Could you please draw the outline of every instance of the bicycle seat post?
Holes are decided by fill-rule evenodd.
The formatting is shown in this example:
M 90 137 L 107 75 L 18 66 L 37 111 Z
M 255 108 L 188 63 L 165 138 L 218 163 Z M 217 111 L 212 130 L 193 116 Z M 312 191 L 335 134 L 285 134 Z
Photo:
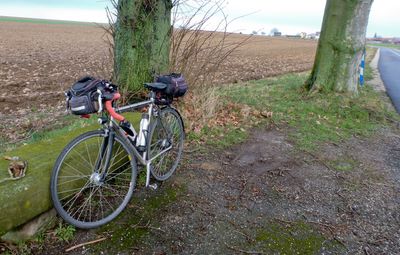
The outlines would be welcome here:
M 156 93 L 154 91 L 150 91 L 149 95 L 149 99 L 153 101 L 153 103 L 156 97 Z

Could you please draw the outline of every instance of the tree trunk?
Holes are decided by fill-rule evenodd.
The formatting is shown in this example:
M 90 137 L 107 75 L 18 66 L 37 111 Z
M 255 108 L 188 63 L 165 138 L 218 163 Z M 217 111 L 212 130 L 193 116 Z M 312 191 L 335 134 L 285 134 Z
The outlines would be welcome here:
M 349 92 L 353 94 L 358 94 L 358 89 L 359 67 L 365 45 L 366 30 L 367 28 L 369 15 L 373 0 L 327 0 L 320 38 L 313 70 L 306 84 L 307 89 L 315 91 L 330 91 Z
M 118 15 L 115 29 L 114 40 L 115 44 L 114 53 L 115 60 L 114 65 L 114 78 L 120 86 L 121 91 L 126 95 L 138 95 L 143 89 L 143 83 L 152 81 L 154 73 L 168 72 L 170 42 L 171 28 L 171 12 L 172 4 L 171 0 L 118 0 Z

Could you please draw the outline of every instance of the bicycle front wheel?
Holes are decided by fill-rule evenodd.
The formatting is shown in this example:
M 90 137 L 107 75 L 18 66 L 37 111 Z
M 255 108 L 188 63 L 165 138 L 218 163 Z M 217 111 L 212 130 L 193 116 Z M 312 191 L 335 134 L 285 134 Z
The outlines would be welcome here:
M 175 171 L 180 161 L 183 149 L 184 135 L 185 137 L 183 123 L 181 117 L 175 109 L 168 107 L 161 110 L 158 117 L 153 123 L 150 128 L 147 151 L 149 159 L 153 159 L 151 163 L 151 172 L 156 180 L 163 181 L 169 178 Z
M 52 172 L 51 183 L 51 194 L 54 206 L 61 217 L 67 222 L 79 228 L 85 229 L 98 227 L 111 221 L 125 208 L 133 193 L 136 181 L 137 168 L 135 159 L 130 148 L 122 139 L 117 136 L 115 136 L 112 142 L 103 130 L 98 130 L 85 133 L 77 137 L 66 146 L 58 158 Z

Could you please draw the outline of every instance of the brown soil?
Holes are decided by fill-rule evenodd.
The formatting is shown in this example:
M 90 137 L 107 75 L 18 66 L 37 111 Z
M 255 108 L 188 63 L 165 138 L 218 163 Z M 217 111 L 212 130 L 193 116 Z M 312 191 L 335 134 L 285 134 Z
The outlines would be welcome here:
M 7 142 L 14 142 L 25 138 L 35 132 L 42 129 L 55 121 L 56 117 L 64 114 L 64 92 L 79 76 L 90 75 L 105 78 L 111 78 L 112 64 L 107 39 L 103 29 L 94 25 L 73 25 L 41 24 L 10 22 L 2 21 L 0 28 L 0 89 L 0 140 Z M 312 41 L 254 36 L 223 64 L 214 81 L 215 84 L 228 83 L 261 78 L 286 73 L 303 71 L 311 68 L 316 48 L 316 42 Z M 242 35 L 231 35 L 226 43 L 240 42 L 246 37 Z
M 0 76 L 2 92 L 0 96 L 0 113 L 14 112 L 18 109 L 30 108 L 34 107 L 39 108 L 56 105 L 62 101 L 64 92 L 77 78 L 88 74 L 110 79 L 112 67 L 107 40 L 104 30 L 98 26 L 19 23 L 15 22 L 1 22 L 0 31 L 0 53 L 1 57 L 0 68 Z M 256 79 L 279 74 L 306 70 L 311 68 L 316 48 L 316 42 L 312 41 L 255 36 L 239 49 L 223 66 L 218 77 L 217 84 L 230 82 L 240 79 L 245 80 Z M 227 40 L 228 44 L 243 40 L 246 36 L 240 35 L 233 35 Z

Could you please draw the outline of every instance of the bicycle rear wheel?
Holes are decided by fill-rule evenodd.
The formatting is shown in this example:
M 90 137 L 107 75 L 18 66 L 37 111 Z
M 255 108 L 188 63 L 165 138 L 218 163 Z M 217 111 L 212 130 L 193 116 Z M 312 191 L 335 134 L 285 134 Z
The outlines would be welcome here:
M 110 140 L 103 130 L 98 130 L 85 133 L 77 137 L 66 146 L 58 158 L 53 169 L 51 180 L 51 195 L 55 208 L 61 217 L 67 222 L 79 228 L 85 229 L 98 227 L 111 221 L 125 208 L 133 193 L 136 181 L 137 168 L 135 159 L 129 146 L 121 139 L 117 136 L 114 137 L 112 146 L 109 146 Z M 109 163 L 107 168 L 107 158 L 109 158 Z
M 158 155 L 151 163 L 151 173 L 156 180 L 163 181 L 169 178 L 173 174 L 177 167 L 181 158 L 183 149 L 184 135 L 185 137 L 183 123 L 181 117 L 175 109 L 168 107 L 161 110 L 158 117 L 153 123 L 150 128 L 147 152 L 150 160 Z

